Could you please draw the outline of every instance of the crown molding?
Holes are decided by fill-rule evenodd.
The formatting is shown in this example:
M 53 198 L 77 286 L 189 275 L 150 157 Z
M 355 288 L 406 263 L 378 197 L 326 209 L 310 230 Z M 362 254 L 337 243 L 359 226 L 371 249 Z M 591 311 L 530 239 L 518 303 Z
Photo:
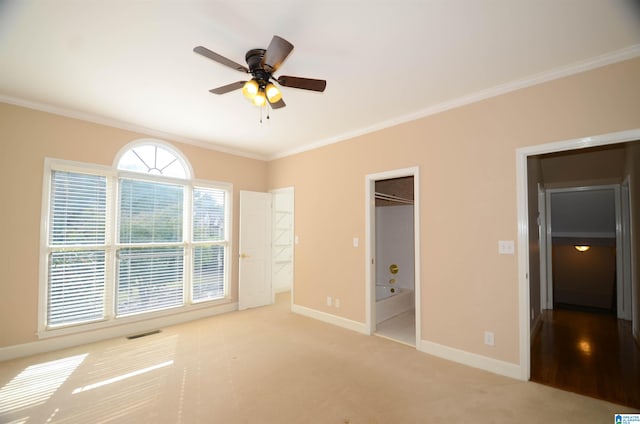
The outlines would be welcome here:
M 0 94 L 0 102 L 43 112 L 111 127 L 133 132 L 137 132 L 146 135 L 161 139 L 190 145 L 222 153 L 253 159 L 264 161 L 268 159 L 266 156 L 237 149 L 233 149 L 210 142 L 199 140 L 189 138 L 117 120 L 111 119 L 98 115 L 80 111 L 27 100 Z
M 373 125 L 341 134 L 337 136 L 321 140 L 293 149 L 285 151 L 269 156 L 268 160 L 274 160 L 315 149 L 409 122 L 474 103 L 522 89 L 602 67 L 635 58 L 640 56 L 640 43 L 629 47 L 565 66 L 499 85 L 434 105 L 419 111 L 387 120 Z

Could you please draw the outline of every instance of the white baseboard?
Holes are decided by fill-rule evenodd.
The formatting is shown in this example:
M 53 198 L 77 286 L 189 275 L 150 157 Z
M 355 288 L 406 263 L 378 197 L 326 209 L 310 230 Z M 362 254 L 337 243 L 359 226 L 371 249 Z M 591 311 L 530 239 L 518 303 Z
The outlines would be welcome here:
M 495 359 L 461 350 L 424 340 L 420 340 L 419 350 L 425 353 L 465 365 L 491 372 L 497 374 L 520 380 L 525 380 L 524 373 L 520 365 Z
M 292 312 L 321 321 L 364 334 L 369 334 L 364 323 L 358 322 L 320 311 L 294 304 L 292 307 Z
M 162 317 L 85 332 L 53 337 L 27 343 L 0 348 L 0 362 L 3 361 L 66 348 L 139 333 L 167 327 L 173 325 L 235 311 L 239 308 L 237 303 L 230 303 L 210 308 L 200 309 L 179 314 Z

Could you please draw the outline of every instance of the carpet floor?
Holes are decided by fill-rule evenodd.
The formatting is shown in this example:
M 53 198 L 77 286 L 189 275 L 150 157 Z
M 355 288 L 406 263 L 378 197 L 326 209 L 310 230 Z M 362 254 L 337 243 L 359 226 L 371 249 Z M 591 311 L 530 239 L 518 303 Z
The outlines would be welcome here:
M 530 382 L 522 382 L 427 355 L 408 346 L 379 337 L 363 335 L 291 313 L 289 295 L 281 294 L 274 305 L 219 316 L 165 328 L 161 332 L 136 339 L 119 338 L 0 363 L 0 423 L 329 423 L 344 424 L 367 423 L 603 423 L 614 422 L 614 413 L 635 413 L 639 411 Z

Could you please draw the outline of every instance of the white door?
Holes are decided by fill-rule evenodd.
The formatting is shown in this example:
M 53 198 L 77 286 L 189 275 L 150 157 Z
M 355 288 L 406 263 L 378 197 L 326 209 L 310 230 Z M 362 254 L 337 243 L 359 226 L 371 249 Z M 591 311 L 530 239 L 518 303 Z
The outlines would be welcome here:
M 271 279 L 271 194 L 241 190 L 240 195 L 239 259 L 239 300 L 238 304 L 239 310 L 271 304 L 273 299 Z

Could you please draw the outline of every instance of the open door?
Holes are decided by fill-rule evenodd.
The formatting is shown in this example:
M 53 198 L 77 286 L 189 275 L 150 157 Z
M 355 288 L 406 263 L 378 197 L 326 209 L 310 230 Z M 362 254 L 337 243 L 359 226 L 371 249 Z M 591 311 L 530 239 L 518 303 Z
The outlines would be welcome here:
M 273 300 L 271 270 L 271 194 L 247 191 L 240 191 L 240 200 L 239 253 L 239 295 L 238 306 L 239 310 L 271 304 Z

